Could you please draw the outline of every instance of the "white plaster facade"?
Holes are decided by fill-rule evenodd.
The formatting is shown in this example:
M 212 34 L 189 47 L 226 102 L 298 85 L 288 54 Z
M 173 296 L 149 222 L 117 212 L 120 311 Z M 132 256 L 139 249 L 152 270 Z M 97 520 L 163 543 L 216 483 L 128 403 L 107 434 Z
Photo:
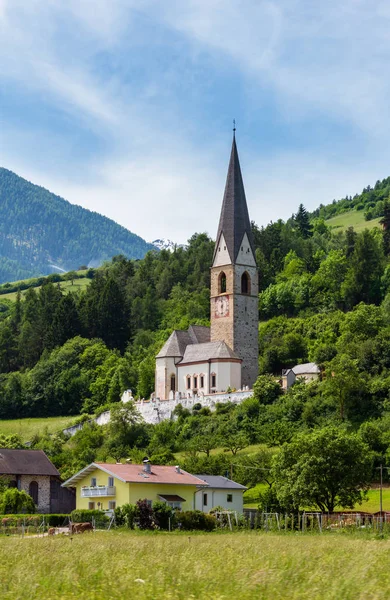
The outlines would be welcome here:
M 244 490 L 230 489 L 221 489 L 211 487 L 197 491 L 195 495 L 195 509 L 204 512 L 209 512 L 214 508 L 220 506 L 227 510 L 237 511 L 238 514 L 243 514 L 243 496 Z

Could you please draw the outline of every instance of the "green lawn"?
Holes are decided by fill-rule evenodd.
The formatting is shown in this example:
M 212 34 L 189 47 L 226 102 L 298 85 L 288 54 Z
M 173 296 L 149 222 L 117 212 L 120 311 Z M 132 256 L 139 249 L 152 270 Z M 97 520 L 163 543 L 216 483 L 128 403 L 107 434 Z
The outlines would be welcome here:
M 77 292 L 78 290 L 82 290 L 86 288 L 90 283 L 91 279 L 84 277 L 79 279 L 75 279 L 73 285 L 71 281 L 67 281 L 59 282 L 59 285 L 62 290 L 69 292 Z M 1 294 L 0 299 L 8 299 L 12 301 L 16 301 L 17 292 L 11 292 L 7 294 Z M 27 289 L 21 291 L 21 295 L 23 296 L 27 293 Z M 41 286 L 32 288 L 37 291 L 41 288 L 39 287 Z M 55 282 L 54 285 L 58 285 Z
M 325 222 L 327 226 L 331 226 L 335 231 L 344 230 L 351 226 L 354 226 L 355 231 L 360 232 L 365 229 L 371 229 L 379 225 L 379 218 L 374 219 L 370 221 L 365 221 L 364 216 L 364 211 L 350 211 L 339 215 L 338 215 L 330 219 Z
M 48 433 L 53 433 L 72 425 L 77 417 L 72 417 L 69 416 L 65 417 L 37 418 L 14 420 L 0 420 L 0 434 L 8 435 L 15 434 L 20 436 L 23 442 L 30 441 L 35 434 L 41 433 L 47 429 Z
M 380 490 L 375 488 L 368 491 L 368 501 L 363 503 L 362 505 L 356 505 L 354 508 L 355 511 L 359 511 L 375 513 L 380 510 Z M 257 508 L 258 504 L 258 498 L 259 494 L 268 488 L 266 484 L 257 484 L 255 487 L 250 489 L 244 493 L 244 498 L 245 508 Z M 385 487 L 383 490 L 383 510 L 390 511 L 390 487 Z M 341 507 L 337 507 L 338 511 L 343 509 Z
M 384 600 L 390 597 L 390 541 L 377 539 L 363 531 L 352 534 L 337 532 L 318 534 L 279 534 L 251 532 L 197 534 L 193 533 L 153 533 L 110 531 L 68 537 L 20 538 L 7 537 L 0 542 L 0 597 L 4 600 L 41 600 L 45 599 L 112 600 L 123 599 L 146 600 L 229 600 L 233 598 L 244 600 L 365 600 L 369 599 Z

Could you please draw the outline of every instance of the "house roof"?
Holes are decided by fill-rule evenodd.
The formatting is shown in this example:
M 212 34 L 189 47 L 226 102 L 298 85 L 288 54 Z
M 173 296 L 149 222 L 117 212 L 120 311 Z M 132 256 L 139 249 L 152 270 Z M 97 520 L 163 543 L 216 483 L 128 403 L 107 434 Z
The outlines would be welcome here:
M 255 255 L 251 227 L 247 205 L 235 137 L 234 135 L 232 146 L 223 201 L 218 229 L 216 239 L 216 243 L 214 253 L 214 259 L 221 235 L 223 234 L 232 262 L 235 263 L 245 233 L 246 233 L 254 256 Z
M 319 374 L 320 370 L 317 364 L 313 362 L 311 363 L 307 363 L 294 366 L 292 369 L 295 375 L 314 374 Z
M 92 463 L 61 484 L 65 487 L 73 487 L 83 478 L 97 469 L 101 470 L 112 476 L 113 476 L 126 483 L 158 483 L 170 485 L 187 485 L 202 486 L 207 485 L 204 481 L 189 473 L 181 469 L 178 471 L 175 466 L 170 466 L 152 465 L 150 474 L 146 472 L 143 465 L 128 464 Z
M 183 363 L 202 362 L 214 359 L 230 359 L 239 360 L 238 355 L 223 341 L 217 341 L 200 344 L 195 344 L 187 346 L 182 360 L 179 364 Z
M 172 331 L 172 333 L 156 357 L 156 358 L 173 357 L 183 357 L 187 346 L 190 345 L 208 342 L 210 341 L 210 328 L 205 326 L 199 326 L 191 325 L 187 331 L 179 330 Z
M 43 475 L 61 477 L 58 471 L 46 455 L 42 450 L 8 449 L 4 449 L 0 448 L 0 474 L 11 475 Z
M 218 476 L 202 474 L 198 474 L 195 476 L 204 481 L 208 484 L 210 488 L 225 489 L 235 489 L 246 490 L 246 487 L 227 478 L 222 476 Z

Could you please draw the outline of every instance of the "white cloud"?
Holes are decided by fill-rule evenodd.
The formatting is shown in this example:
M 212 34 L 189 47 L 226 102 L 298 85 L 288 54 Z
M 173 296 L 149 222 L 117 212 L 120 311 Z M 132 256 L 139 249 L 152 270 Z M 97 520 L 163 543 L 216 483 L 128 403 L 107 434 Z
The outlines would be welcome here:
M 69 159 L 73 149 L 54 133 L 56 170 L 49 156 L 46 167 L 38 166 L 32 153 L 23 155 L 23 149 L 33 147 L 32 136 L 50 146 L 49 132 L 7 125 L 2 134 L 3 165 L 76 203 L 108 215 L 147 239 L 166 236 L 183 243 L 196 229 L 215 234 L 229 155 L 228 136 L 224 131 L 215 140 L 215 127 L 207 131 L 210 121 L 200 125 L 206 133 L 201 145 L 194 140 L 191 111 L 186 105 L 176 106 L 175 86 L 188 87 L 190 101 L 193 82 L 191 68 L 204 68 L 205 56 L 216 70 L 228 74 L 240 89 L 242 120 L 250 121 L 252 108 L 258 109 L 265 93 L 272 94 L 282 126 L 285 121 L 287 141 L 292 120 L 306 126 L 307 119 L 329 119 L 333 127 L 348 126 L 351 130 L 339 148 L 319 147 L 312 154 L 290 143 L 287 150 L 269 155 L 259 146 L 252 157 L 242 143 L 242 163 L 251 217 L 261 225 L 270 219 L 287 218 L 302 201 L 310 209 L 343 195 L 358 192 L 363 186 L 387 175 L 390 156 L 387 132 L 390 126 L 388 65 L 390 61 L 389 14 L 388 3 L 377 0 L 346 0 L 341 4 L 335 0 L 322 3 L 305 0 L 187 0 L 183 3 L 172 0 L 68 0 L 64 3 L 57 0 L 0 0 L 0 73 L 6 82 L 16 81 L 23 93 L 33 92 L 57 109 L 71 116 L 72 128 L 90 130 L 105 143 L 102 153 L 81 158 L 84 180 Z M 138 31 L 140 14 L 156 36 L 161 35 L 161 52 L 171 50 L 170 37 L 181 36 L 181 45 L 170 67 L 143 77 L 138 89 L 132 79 L 125 80 L 115 68 L 117 60 L 125 58 L 130 63 L 152 47 L 155 40 Z M 234 101 L 218 103 L 220 113 L 207 115 L 210 119 L 230 120 Z M 99 67 L 107 52 L 113 59 L 103 75 Z M 211 92 L 216 92 L 212 71 L 206 74 Z M 188 62 L 183 65 L 180 53 L 185 54 Z M 363 145 L 357 153 L 355 138 Z M 145 62 L 143 76 L 149 69 Z

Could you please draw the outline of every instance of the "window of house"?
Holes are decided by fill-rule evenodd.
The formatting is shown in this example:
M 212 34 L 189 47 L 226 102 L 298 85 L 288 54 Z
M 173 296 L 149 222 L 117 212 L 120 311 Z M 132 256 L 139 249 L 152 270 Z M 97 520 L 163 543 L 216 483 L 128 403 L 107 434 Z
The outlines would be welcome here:
M 207 506 L 208 501 L 208 497 L 207 493 L 204 493 L 203 496 L 203 506 Z
M 187 389 L 190 389 L 191 387 L 191 377 L 188 376 L 187 379 Z
M 197 376 L 194 376 L 193 380 L 194 382 L 194 389 L 197 389 L 198 385 L 196 384 L 198 384 L 198 380 Z
M 88 509 L 90 510 L 94 510 L 95 508 L 95 502 L 89 502 L 88 505 Z
M 219 276 L 219 293 L 226 293 L 226 274 L 223 272 L 221 272 Z
M 109 487 L 113 487 L 114 485 L 114 477 L 108 477 L 108 485 Z
M 169 506 L 174 509 L 178 509 L 181 510 L 181 502 L 179 501 L 169 501 L 167 502 L 168 506 Z
M 174 392 L 176 389 L 176 379 L 175 375 L 171 375 L 170 380 L 170 390 Z
M 204 377 L 202 374 L 200 377 L 200 388 L 203 388 L 204 386 Z
M 96 487 L 97 483 L 97 482 L 96 478 L 91 478 L 91 487 Z
M 250 292 L 250 280 L 249 276 L 247 272 L 244 272 L 241 278 L 241 293 L 245 294 L 249 294 Z
M 149 507 L 152 507 L 152 500 L 146 499 L 146 502 Z
M 109 509 L 110 510 L 114 510 L 116 507 L 116 502 L 114 501 L 109 501 L 108 505 Z
M 216 376 L 217 375 L 213 374 L 211 376 L 211 387 L 214 388 L 216 387 Z
M 38 483 L 35 481 L 31 481 L 29 485 L 29 494 L 33 500 L 35 505 L 38 505 Z
M 233 495 L 231 494 L 227 494 L 227 502 L 231 503 L 232 501 L 233 503 Z

